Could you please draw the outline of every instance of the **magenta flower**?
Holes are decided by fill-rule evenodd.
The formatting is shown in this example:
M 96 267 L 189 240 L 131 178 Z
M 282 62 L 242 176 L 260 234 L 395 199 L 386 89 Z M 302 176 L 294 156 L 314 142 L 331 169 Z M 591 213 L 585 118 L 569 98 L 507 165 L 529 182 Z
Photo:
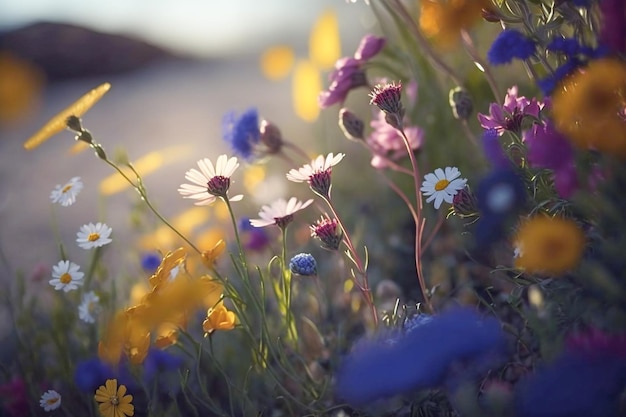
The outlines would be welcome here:
M 387 123 L 384 112 L 379 111 L 376 117 L 371 120 L 370 125 L 373 130 L 369 137 L 366 140 L 374 152 L 371 162 L 372 166 L 379 169 L 387 168 L 389 164 L 386 159 L 396 161 L 408 156 L 403 139 L 399 131 Z M 408 126 L 403 129 L 414 152 L 421 147 L 423 142 L 424 133 L 422 129 L 416 126 Z
M 600 44 L 609 48 L 614 53 L 622 53 L 626 52 L 626 3 L 622 0 L 604 0 L 599 3 L 601 15 L 601 30 L 599 36 Z
M 362 40 L 356 52 L 353 57 L 342 57 L 335 63 L 335 68 L 329 76 L 330 84 L 328 90 L 322 91 L 318 97 L 318 103 L 322 109 L 329 107 L 337 103 L 343 103 L 351 90 L 368 85 L 366 75 L 363 67 L 366 62 L 379 53 L 385 44 L 386 40 L 372 35 L 366 35 Z
M 518 97 L 518 90 L 517 86 L 512 86 L 508 91 L 502 106 L 496 103 L 491 103 L 489 110 L 489 115 L 479 113 L 478 118 L 483 128 L 488 129 L 496 129 L 499 135 L 502 135 L 504 131 L 508 131 L 519 132 L 524 116 L 531 116 L 535 118 L 539 118 L 539 112 L 544 108 L 544 103 L 540 103 L 534 98 L 530 100 L 524 96 Z

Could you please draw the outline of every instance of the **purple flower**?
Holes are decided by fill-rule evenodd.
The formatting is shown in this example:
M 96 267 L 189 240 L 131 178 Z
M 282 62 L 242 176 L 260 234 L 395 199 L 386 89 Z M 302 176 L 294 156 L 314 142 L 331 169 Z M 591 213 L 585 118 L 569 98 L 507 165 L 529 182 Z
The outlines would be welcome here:
M 158 253 L 151 252 L 144 254 L 141 258 L 141 265 L 144 270 L 145 271 L 151 274 L 154 273 L 159 266 L 161 262 L 162 258 Z
M 243 247 L 248 250 L 258 252 L 262 251 L 270 245 L 270 237 L 266 230 L 262 228 L 258 228 L 251 226 L 249 217 L 244 217 L 239 220 L 238 225 L 241 235 Z
M 359 342 L 348 356 L 341 363 L 336 376 L 336 393 L 338 398 L 352 405 L 359 405 L 415 390 L 438 387 L 445 383 L 452 364 L 457 362 L 490 364 L 484 359 L 504 350 L 505 338 L 498 321 L 493 318 L 486 318 L 467 308 L 457 308 L 431 317 L 405 333 L 399 330 L 380 335 L 376 338 Z
M 183 359 L 179 356 L 172 354 L 165 350 L 153 348 L 150 348 L 146 357 L 143 363 L 143 376 L 144 382 L 149 383 L 161 373 L 175 370 L 183 364 Z
M 506 29 L 501 32 L 494 41 L 491 47 L 487 53 L 487 57 L 490 63 L 497 65 L 509 63 L 514 59 L 526 59 L 530 57 L 534 54 L 536 45 L 534 41 L 515 29 Z
M 530 100 L 524 96 L 518 97 L 518 87 L 513 85 L 508 91 L 502 106 L 496 103 L 491 103 L 489 110 L 489 115 L 479 113 L 478 118 L 483 128 L 488 129 L 495 129 L 500 136 L 507 130 L 519 133 L 524 117 L 529 116 L 538 119 L 540 110 L 544 108 L 545 104 L 538 102 L 534 97 Z
M 606 46 L 612 53 L 622 53 L 626 52 L 626 3 L 622 0 L 604 0 L 600 2 L 601 22 L 602 22 L 599 37 L 600 44 Z
M 401 135 L 398 130 L 389 124 L 385 119 L 385 112 L 379 111 L 376 117 L 371 119 L 370 126 L 374 129 L 366 141 L 373 150 L 374 154 L 371 161 L 371 165 L 376 168 L 381 169 L 389 167 L 386 158 L 395 161 L 408 156 L 405 144 Z M 403 127 L 411 148 L 415 151 L 422 146 L 423 142 L 424 133 L 422 129 L 416 126 Z
M 93 393 L 102 383 L 108 379 L 114 378 L 115 374 L 110 366 L 106 364 L 96 357 L 93 358 L 79 361 L 76 366 L 74 374 L 74 382 L 81 391 L 87 393 Z
M 386 43 L 386 39 L 383 37 L 378 37 L 374 35 L 366 34 L 362 39 L 357 50 L 354 55 L 354 58 L 360 61 L 366 61 L 370 59 L 376 55 L 382 50 Z
M 498 133 L 496 129 L 491 128 L 485 131 L 482 136 L 482 141 L 483 149 L 488 161 L 490 161 L 494 168 L 505 168 L 510 166 L 511 162 L 503 150 L 501 143 L 500 144 Z

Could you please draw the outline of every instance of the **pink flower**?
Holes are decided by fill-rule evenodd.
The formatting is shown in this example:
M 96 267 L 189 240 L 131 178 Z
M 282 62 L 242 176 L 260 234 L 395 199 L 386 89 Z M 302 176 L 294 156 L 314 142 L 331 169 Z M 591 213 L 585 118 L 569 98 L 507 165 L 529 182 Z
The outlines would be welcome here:
M 599 3 L 601 15 L 601 30 L 599 36 L 600 44 L 605 46 L 615 53 L 622 53 L 626 52 L 626 3 L 622 0 L 604 0 Z
M 366 61 L 370 59 L 376 55 L 382 50 L 386 43 L 386 39 L 383 37 L 378 37 L 374 35 L 366 34 L 362 39 L 358 48 L 354 55 L 354 58 L 360 61 Z
M 488 129 L 495 129 L 501 136 L 505 130 L 519 132 L 524 116 L 531 116 L 535 118 L 539 118 L 539 113 L 544 107 L 544 103 L 540 103 L 534 98 L 530 100 L 524 96 L 518 97 L 518 90 L 517 86 L 512 86 L 508 91 L 502 106 L 496 103 L 491 103 L 489 110 L 489 115 L 479 113 L 478 118 L 483 128 Z
M 379 169 L 385 168 L 389 165 L 385 159 L 389 159 L 396 161 L 408 156 L 403 139 L 399 131 L 387 123 L 384 112 L 378 111 L 376 116 L 370 123 L 373 130 L 369 137 L 365 140 L 373 148 L 375 152 L 371 161 L 372 166 Z M 416 126 L 406 126 L 404 131 L 413 150 L 417 150 L 422 146 L 424 133 L 422 129 Z
M 19 378 L 14 378 L 10 381 L 0 386 L 0 397 L 5 412 L 12 417 L 20 417 L 28 415 L 29 409 L 27 394 L 27 388 L 23 379 Z

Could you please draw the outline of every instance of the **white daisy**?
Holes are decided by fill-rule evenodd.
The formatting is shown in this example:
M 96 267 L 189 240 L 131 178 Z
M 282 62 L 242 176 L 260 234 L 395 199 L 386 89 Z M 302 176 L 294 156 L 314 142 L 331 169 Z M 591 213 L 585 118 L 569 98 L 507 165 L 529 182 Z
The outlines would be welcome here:
M 56 409 L 60 407 L 61 403 L 61 395 L 54 390 L 49 390 L 41 396 L 40 402 L 40 406 L 46 411 L 51 411 Z
M 76 240 L 79 246 L 84 249 L 89 249 L 101 247 L 113 241 L 108 237 L 111 235 L 112 229 L 104 223 L 99 222 L 95 224 L 91 223 L 81 226 L 80 230 L 77 234 L 77 238 Z
M 336 165 L 346 156 L 342 153 L 336 155 L 330 153 L 325 157 L 321 154 L 309 164 L 306 164 L 297 170 L 292 168 L 286 175 L 287 179 L 294 182 L 308 182 L 312 190 L 323 197 L 328 197 L 330 192 L 332 167 Z
M 213 163 L 207 158 L 198 161 L 197 163 L 200 170 L 192 169 L 186 172 L 185 178 L 194 184 L 181 184 L 178 191 L 184 198 L 188 198 L 196 200 L 195 205 L 209 205 L 213 203 L 217 197 L 227 198 L 226 194 L 230 186 L 230 178 L 239 165 L 236 157 L 229 158 L 224 154 L 219 156 L 214 167 Z M 237 195 L 229 198 L 229 201 L 238 201 L 242 199 L 244 195 Z
M 77 289 L 78 287 L 83 285 L 83 281 L 84 273 L 79 271 L 80 267 L 76 264 L 67 260 L 62 260 L 52 267 L 52 275 L 53 279 L 48 282 L 54 286 L 56 290 L 62 290 L 66 292 Z
M 461 174 L 457 167 L 446 167 L 445 172 L 440 168 L 437 169 L 432 173 L 425 175 L 421 190 L 424 194 L 424 196 L 430 196 L 426 201 L 428 203 L 434 200 L 434 205 L 435 209 L 439 209 L 443 201 L 451 204 L 453 202 L 453 198 L 459 191 L 465 187 L 467 179 L 462 178 L 458 178 Z
M 63 185 L 56 185 L 55 189 L 51 192 L 50 197 L 52 203 L 58 203 L 65 207 L 69 206 L 75 203 L 77 195 L 83 188 L 83 184 L 80 179 L 80 177 L 72 177 L 70 181 Z
M 314 201 L 310 199 L 305 202 L 299 201 L 296 197 L 292 197 L 289 201 L 281 198 L 268 205 L 264 205 L 259 213 L 260 219 L 251 219 L 250 224 L 255 227 L 263 227 L 275 224 L 282 228 L 291 221 L 294 213 L 307 207 Z
M 83 294 L 81 303 L 78 308 L 79 318 L 83 321 L 87 323 L 95 323 L 95 316 L 97 316 L 100 311 L 99 298 L 93 291 Z

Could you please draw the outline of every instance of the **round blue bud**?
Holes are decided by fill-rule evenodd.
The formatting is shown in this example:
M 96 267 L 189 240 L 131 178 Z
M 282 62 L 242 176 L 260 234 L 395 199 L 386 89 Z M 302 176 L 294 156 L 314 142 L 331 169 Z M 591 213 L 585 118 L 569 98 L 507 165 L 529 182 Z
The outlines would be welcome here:
M 307 253 L 301 253 L 294 256 L 290 261 L 289 266 L 292 273 L 298 275 L 306 276 L 317 275 L 317 266 L 316 261 L 313 256 Z

